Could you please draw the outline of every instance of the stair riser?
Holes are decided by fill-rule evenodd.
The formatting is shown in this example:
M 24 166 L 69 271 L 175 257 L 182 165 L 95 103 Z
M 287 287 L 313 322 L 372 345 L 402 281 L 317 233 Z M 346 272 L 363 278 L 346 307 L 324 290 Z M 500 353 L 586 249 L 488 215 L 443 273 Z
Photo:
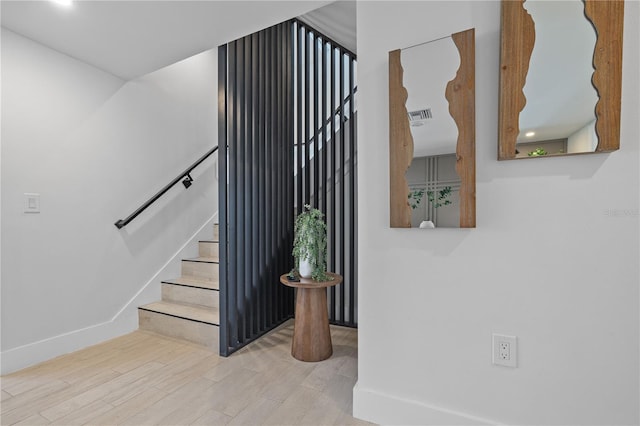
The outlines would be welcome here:
M 211 257 L 217 259 L 219 258 L 219 243 L 215 242 L 199 242 L 199 257 Z
M 193 277 L 215 281 L 218 281 L 219 275 L 219 265 L 216 263 L 196 262 L 186 261 L 182 261 L 182 276 Z
M 219 292 L 214 290 L 196 288 L 192 287 L 168 284 L 163 283 L 161 288 L 162 292 L 162 300 L 170 302 L 191 304 L 217 308 L 219 305 Z
M 166 315 L 139 309 L 139 328 L 175 338 L 186 340 L 206 347 L 213 350 L 218 350 L 219 328 L 213 325 L 187 320 Z

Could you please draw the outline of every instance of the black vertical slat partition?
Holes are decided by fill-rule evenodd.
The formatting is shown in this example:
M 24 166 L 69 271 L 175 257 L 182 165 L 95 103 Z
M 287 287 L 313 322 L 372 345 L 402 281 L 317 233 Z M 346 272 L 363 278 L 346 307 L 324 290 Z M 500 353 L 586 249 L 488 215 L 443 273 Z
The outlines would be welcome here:
M 220 294 L 228 294 L 228 289 L 227 282 L 228 272 L 225 266 L 227 264 L 229 241 L 228 237 L 227 226 L 221 226 L 228 223 L 227 209 L 222 207 L 226 205 L 228 193 L 227 168 L 228 149 L 227 130 L 227 122 L 228 120 L 227 109 L 229 105 L 227 93 L 231 86 L 229 80 L 227 79 L 228 69 L 231 63 L 228 59 L 227 52 L 228 49 L 226 45 L 218 48 L 218 135 L 219 147 L 218 164 L 219 198 L 220 206 L 218 215 L 219 227 L 219 235 L 218 240 L 227 242 L 224 244 L 219 244 L 219 258 L 220 262 L 219 273 L 219 286 Z M 227 319 L 229 314 L 228 303 L 220 301 L 219 308 L 220 319 Z M 228 327 L 221 326 L 219 329 L 219 342 L 227 342 L 229 339 Z M 226 355 L 229 351 L 220 349 L 220 353 Z M 222 200 L 225 200 L 225 204 L 222 204 Z
M 292 251 L 294 218 L 308 204 L 323 211 L 327 220 L 328 269 L 344 276 L 343 283 L 331 289 L 328 295 L 330 321 L 335 324 L 355 327 L 357 323 L 357 274 L 356 111 L 355 54 L 300 21 L 292 20 L 244 37 L 219 48 L 219 210 L 220 234 L 220 354 L 227 356 L 293 316 L 294 292 L 279 283 L 279 276 L 293 267 Z
M 330 289 L 328 293 L 329 319 L 334 324 L 357 327 L 357 312 L 356 307 L 357 293 L 356 220 L 357 216 L 356 171 L 357 162 L 356 137 L 356 106 L 355 55 L 329 38 L 300 21 L 295 21 L 294 26 L 295 71 L 296 104 L 295 123 L 296 168 L 294 172 L 295 184 L 295 211 L 300 212 L 306 203 L 324 212 L 326 218 L 328 248 L 327 265 L 329 270 L 343 275 L 343 283 Z
M 305 151 L 305 161 L 301 165 L 303 173 L 301 173 L 305 187 L 303 198 L 306 202 L 298 203 L 303 206 L 311 202 L 311 190 L 310 179 L 311 175 L 310 154 L 310 146 L 308 142 L 311 136 L 309 116 L 310 112 L 310 89 L 311 79 L 309 75 L 311 53 L 312 49 L 309 48 L 309 34 L 304 27 L 300 27 L 304 37 L 304 43 L 298 46 L 300 52 L 305 54 L 304 77 L 304 119 L 305 139 L 298 141 L 298 146 Z M 302 114 L 296 118 L 300 124 L 302 120 Z
M 293 122 L 293 62 L 286 57 L 290 52 L 293 22 L 286 22 L 234 41 L 219 48 L 219 164 L 220 280 L 220 353 L 225 357 L 293 316 L 293 290 L 279 283 L 279 276 L 292 268 L 293 196 L 293 159 L 294 133 L 290 128 Z
M 337 148 L 339 161 L 337 170 L 339 182 L 337 186 L 338 197 L 337 204 L 339 215 L 337 230 L 339 237 L 339 244 L 336 249 L 340 254 L 339 258 L 338 269 L 344 277 L 346 270 L 344 245 L 345 247 L 345 211 L 344 204 L 345 184 L 344 184 L 346 173 L 344 166 L 345 162 L 345 144 L 346 146 L 344 126 L 345 120 L 345 93 L 344 88 L 345 84 L 344 69 L 344 57 L 340 53 L 339 60 L 339 108 L 340 128 L 338 134 L 338 144 Z M 336 288 L 339 290 L 339 306 L 345 304 L 345 285 L 340 285 Z M 335 320 L 339 322 L 344 322 L 345 318 L 345 313 L 343 309 L 338 309 Z
M 349 165 L 348 169 L 349 177 L 349 202 L 348 211 L 352 214 L 349 214 L 349 236 L 348 240 L 349 248 L 349 283 L 356 283 L 355 267 L 357 258 L 356 254 L 355 215 L 356 188 L 355 151 L 356 141 L 355 139 L 357 122 L 355 118 L 355 111 L 354 107 L 355 95 L 355 61 L 349 61 L 349 100 L 348 117 L 350 117 L 350 125 L 348 126 L 349 134 Z M 349 285 L 349 314 L 348 318 L 353 319 L 355 316 L 355 285 Z
M 296 63 L 295 85 L 296 101 L 296 114 L 297 120 L 294 120 L 296 124 L 296 140 L 299 141 L 303 140 L 303 126 L 299 117 L 303 117 L 303 101 L 304 97 L 303 84 L 303 71 L 304 57 L 302 48 L 295 49 Z M 296 143 L 296 171 L 301 169 L 303 162 L 303 145 Z M 297 200 L 303 200 L 303 188 L 302 175 L 298 179 L 294 179 L 296 190 L 295 196 Z M 303 31 L 297 31 L 296 46 L 303 45 L 305 36 Z M 303 205 L 299 202 L 296 206 L 296 215 L 302 212 Z M 297 28 L 297 24 L 294 28 Z
M 331 137 L 328 146 L 331 155 L 330 158 L 329 170 L 336 170 L 335 142 L 336 126 L 336 120 L 333 114 L 336 108 L 336 76 L 335 59 L 339 52 L 334 49 L 330 49 L 330 70 L 331 76 L 330 87 L 331 115 L 330 119 Z M 328 235 L 328 244 L 330 248 L 335 248 L 335 242 L 337 234 L 335 225 L 336 221 L 335 191 L 336 185 L 336 173 L 329 173 L 330 179 L 328 186 L 331 188 L 330 211 L 327 219 L 328 227 L 327 231 Z M 330 317 L 335 320 L 336 294 L 336 287 L 332 286 L 330 289 L 329 299 Z M 328 252 L 328 270 L 337 271 L 336 264 L 336 256 L 335 249 Z

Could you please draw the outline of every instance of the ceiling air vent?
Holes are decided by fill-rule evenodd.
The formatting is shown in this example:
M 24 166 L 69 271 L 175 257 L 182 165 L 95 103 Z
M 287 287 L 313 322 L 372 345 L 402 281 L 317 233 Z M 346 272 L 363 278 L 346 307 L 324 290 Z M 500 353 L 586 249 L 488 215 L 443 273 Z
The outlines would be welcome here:
M 432 115 L 431 108 L 427 108 L 420 110 L 412 111 L 408 112 L 409 120 L 411 126 L 421 126 L 425 124 L 427 120 L 432 119 Z

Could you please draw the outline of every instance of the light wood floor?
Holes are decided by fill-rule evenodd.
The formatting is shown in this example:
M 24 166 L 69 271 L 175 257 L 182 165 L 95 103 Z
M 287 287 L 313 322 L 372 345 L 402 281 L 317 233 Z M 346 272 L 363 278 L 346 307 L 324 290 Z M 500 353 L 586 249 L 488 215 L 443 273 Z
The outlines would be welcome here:
M 43 424 L 78 425 L 82 424 L 109 425 L 117 424 L 136 425 L 148 424 L 161 425 L 263 425 L 361 425 L 370 424 L 351 417 L 352 391 L 357 376 L 357 330 L 331 326 L 334 354 L 330 359 L 319 363 L 306 363 L 295 360 L 289 353 L 294 324 L 290 321 L 282 327 L 227 358 L 223 358 L 202 347 L 143 331 L 138 331 L 98 345 L 60 357 L 1 378 L 1 425 L 38 425 Z

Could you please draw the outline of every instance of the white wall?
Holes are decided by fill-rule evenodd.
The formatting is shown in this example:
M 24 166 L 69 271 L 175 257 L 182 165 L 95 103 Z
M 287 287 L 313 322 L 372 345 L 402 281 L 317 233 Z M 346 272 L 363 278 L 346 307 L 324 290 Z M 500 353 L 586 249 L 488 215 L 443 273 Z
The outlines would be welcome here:
M 217 210 L 217 183 L 214 178 L 214 160 L 207 160 L 193 174 L 195 181 L 191 188 L 175 187 L 123 230 L 116 229 L 113 222 L 126 216 L 214 145 L 217 140 L 217 57 L 214 49 L 135 80 L 127 82 L 3 29 L 2 34 L 2 252 L 2 373 L 136 329 L 138 304 L 160 298 L 158 272 Z M 41 214 L 23 214 L 23 195 L 27 191 L 41 194 Z M 179 275 L 177 259 L 165 273 Z
M 478 422 L 520 424 L 638 424 L 639 420 L 639 261 L 639 95 L 640 2 L 625 2 L 625 23 L 621 149 L 615 153 L 501 162 L 497 161 L 499 42 L 499 3 L 478 1 L 434 2 L 393 2 L 358 2 L 359 156 L 358 196 L 361 215 L 359 219 L 359 379 L 354 392 L 354 414 L 361 418 L 389 424 L 469 424 Z M 477 229 L 436 229 L 431 232 L 389 228 L 388 173 L 380 173 L 388 168 L 388 51 L 476 27 L 477 185 Z M 491 365 L 491 336 L 493 332 L 519 336 L 519 368 L 511 369 Z M 524 264 L 520 259 L 536 259 Z
M 598 138 L 595 127 L 596 120 L 594 120 L 567 137 L 567 153 L 594 152 L 598 144 Z

